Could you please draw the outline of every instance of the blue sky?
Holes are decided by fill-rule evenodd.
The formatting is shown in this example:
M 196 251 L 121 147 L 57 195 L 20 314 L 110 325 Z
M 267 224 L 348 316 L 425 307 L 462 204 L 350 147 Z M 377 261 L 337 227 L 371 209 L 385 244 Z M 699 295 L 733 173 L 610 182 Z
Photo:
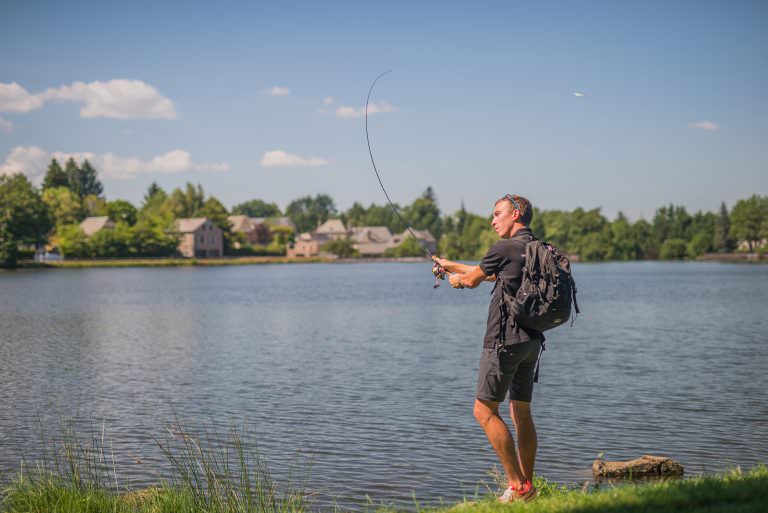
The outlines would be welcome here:
M 328 193 L 343 210 L 355 201 L 385 203 L 368 159 L 363 118 L 358 116 L 373 78 L 391 68 L 372 93 L 378 112 L 369 119 L 374 156 L 392 198 L 407 204 L 431 184 L 445 212 L 454 212 L 463 201 L 469 210 L 487 215 L 494 200 L 507 192 L 525 195 L 538 207 L 549 209 L 600 208 L 611 218 L 620 210 L 632 218 L 651 217 L 656 208 L 671 202 L 696 210 L 715 210 L 723 200 L 730 206 L 738 199 L 768 192 L 768 2 L 281 2 L 33 3 L 2 0 L 0 22 L 0 172 L 22 171 L 38 181 L 51 156 L 90 157 L 99 169 L 108 199 L 124 198 L 138 204 L 152 180 L 169 190 L 191 180 L 229 206 L 256 197 L 284 205 L 305 194 Z

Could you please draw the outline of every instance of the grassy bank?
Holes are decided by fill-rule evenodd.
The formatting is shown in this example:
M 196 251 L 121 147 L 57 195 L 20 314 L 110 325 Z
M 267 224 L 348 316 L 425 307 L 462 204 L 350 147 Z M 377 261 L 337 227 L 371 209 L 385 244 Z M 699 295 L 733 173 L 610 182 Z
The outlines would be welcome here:
M 720 512 L 763 513 L 768 503 L 768 469 L 762 467 L 743 473 L 736 471 L 720 476 L 634 485 L 610 486 L 597 490 L 566 489 L 538 480 L 543 492 L 535 501 L 523 504 L 502 505 L 496 502 L 492 496 L 448 507 L 436 508 L 416 508 L 423 513 L 486 513 L 511 511 L 549 513 L 638 513 L 642 512 L 665 513 L 713 513 Z M 38 481 L 28 478 L 18 478 L 5 490 L 0 511 L 18 513 L 24 512 L 57 513 L 123 513 L 252 512 L 297 513 L 311 510 L 310 503 L 297 491 L 280 496 L 270 486 L 249 490 L 244 483 L 226 484 L 222 481 L 217 489 L 205 493 L 191 484 L 174 486 L 169 484 L 130 492 L 85 486 L 77 487 L 72 482 L 53 479 Z M 381 513 L 394 513 L 395 509 L 379 508 Z
M 273 479 L 266 463 L 255 449 L 255 443 L 247 431 L 233 429 L 223 434 L 201 429 L 190 429 L 177 420 L 167 426 L 158 444 L 171 469 L 163 481 L 154 487 L 131 490 L 120 484 L 119 473 L 102 431 L 92 430 L 84 435 L 76 431 L 71 423 L 66 423 L 53 439 L 41 434 L 43 448 L 41 458 L 32 464 L 26 463 L 13 475 L 1 476 L 0 511 L 6 513 L 301 513 L 313 511 L 306 485 L 311 465 L 297 456 L 290 477 L 279 483 Z M 414 504 L 413 510 L 428 513 L 486 513 L 509 511 L 551 513 L 676 512 L 709 513 L 722 512 L 763 513 L 768 503 L 768 467 L 760 466 L 744 473 L 738 470 L 715 476 L 638 484 L 602 485 L 598 488 L 574 488 L 549 482 L 537 476 L 535 483 L 540 492 L 539 498 L 530 503 L 506 505 L 496 503 L 494 493 L 468 502 L 437 508 L 424 508 Z M 388 513 L 396 511 L 389 508 L 372 506 L 367 509 Z
M 293 258 L 274 256 L 266 256 L 262 257 L 240 257 L 195 259 L 197 258 L 138 258 L 90 259 L 55 261 L 42 264 L 34 263 L 24 263 L 22 267 L 29 268 L 81 268 L 104 267 L 167 267 L 190 266 L 220 266 L 243 265 L 274 264 L 331 262 L 334 260 L 323 258 Z

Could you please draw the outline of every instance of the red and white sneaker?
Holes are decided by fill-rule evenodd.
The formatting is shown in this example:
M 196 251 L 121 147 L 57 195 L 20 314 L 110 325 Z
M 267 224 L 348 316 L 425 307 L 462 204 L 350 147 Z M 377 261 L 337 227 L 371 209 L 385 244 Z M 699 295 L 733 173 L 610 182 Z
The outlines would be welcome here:
M 499 497 L 498 501 L 502 503 L 509 503 L 517 501 L 524 501 L 526 502 L 535 499 L 538 493 L 530 480 L 527 480 L 520 488 L 516 487 L 510 486 L 505 490 L 504 494 Z

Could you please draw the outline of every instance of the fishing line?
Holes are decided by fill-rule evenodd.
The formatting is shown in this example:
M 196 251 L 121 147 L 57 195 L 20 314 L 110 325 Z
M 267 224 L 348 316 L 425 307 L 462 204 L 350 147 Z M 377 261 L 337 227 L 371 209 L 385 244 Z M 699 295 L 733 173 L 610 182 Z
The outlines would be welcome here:
M 421 247 L 426 254 L 431 258 L 434 256 L 422 242 L 414 233 L 409 223 L 404 220 L 397 208 L 390 198 L 383 184 L 377 169 L 371 148 L 368 127 L 368 110 L 371 94 L 375 85 L 380 78 L 389 73 L 393 70 L 387 70 L 376 78 L 371 85 L 367 97 L 365 109 L 365 130 L 368 149 L 373 168 L 379 183 L 390 205 L 402 223 L 406 225 L 409 232 L 413 238 Z

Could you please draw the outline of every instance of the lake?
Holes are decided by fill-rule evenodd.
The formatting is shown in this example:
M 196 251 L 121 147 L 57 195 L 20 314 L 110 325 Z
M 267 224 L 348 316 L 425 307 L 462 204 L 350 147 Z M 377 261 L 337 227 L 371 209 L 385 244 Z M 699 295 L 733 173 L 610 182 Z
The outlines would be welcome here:
M 0 472 L 18 470 L 22 454 L 34 459 L 40 448 L 40 423 L 55 432 L 59 415 L 73 418 L 78 426 L 104 427 L 107 443 L 114 451 L 119 483 L 135 487 L 159 482 L 167 468 L 156 442 L 175 415 L 187 424 L 225 432 L 230 425 L 247 426 L 275 476 L 281 480 L 300 453 L 312 457 L 308 487 L 317 493 L 316 505 L 360 509 L 367 498 L 403 506 L 453 501 L 472 494 L 497 460 L 472 414 L 477 365 L 481 349 L 491 283 L 474 290 L 434 289 L 429 264 L 355 263 L 213 267 L 28 270 L 0 273 Z M 571 483 L 591 478 L 591 462 L 603 451 L 608 459 L 629 459 L 648 453 L 678 458 L 691 475 L 768 462 L 768 265 L 640 262 L 575 265 L 581 313 L 573 325 L 549 332 L 532 406 L 539 436 L 536 472 L 552 480 Z

